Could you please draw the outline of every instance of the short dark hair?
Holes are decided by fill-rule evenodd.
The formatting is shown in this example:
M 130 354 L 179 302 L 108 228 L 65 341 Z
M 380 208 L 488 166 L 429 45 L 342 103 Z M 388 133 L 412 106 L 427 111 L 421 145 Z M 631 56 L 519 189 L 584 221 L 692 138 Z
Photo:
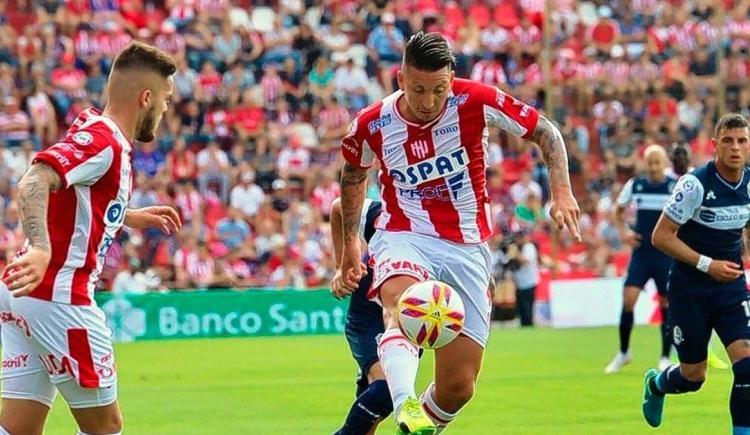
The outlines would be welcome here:
M 176 72 L 177 68 L 175 61 L 171 56 L 156 47 L 137 41 L 131 43 L 120 52 L 115 58 L 112 67 L 113 71 L 142 70 L 147 70 L 158 74 L 165 78 L 171 76 Z
M 721 131 L 725 129 L 746 128 L 750 127 L 750 123 L 741 115 L 737 113 L 729 113 L 722 116 L 717 123 L 715 127 L 714 134 L 714 138 L 718 138 Z
M 412 66 L 420 70 L 432 72 L 437 71 L 447 66 L 451 69 L 455 69 L 455 58 L 451 49 L 445 38 L 438 33 L 426 33 L 419 31 L 410 38 L 406 45 L 404 56 L 404 64 Z

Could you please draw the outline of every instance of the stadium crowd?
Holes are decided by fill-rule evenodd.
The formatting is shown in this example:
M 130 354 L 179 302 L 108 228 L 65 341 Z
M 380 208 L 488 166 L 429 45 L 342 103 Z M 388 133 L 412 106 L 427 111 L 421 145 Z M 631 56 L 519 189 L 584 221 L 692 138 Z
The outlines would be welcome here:
M 750 89 L 743 85 L 750 75 L 748 1 L 724 1 L 727 10 L 723 23 L 713 0 L 553 1 L 550 35 L 552 48 L 551 92 L 546 92 L 542 66 L 544 0 L 376 0 L 278 0 L 11 0 L 0 3 L 0 214 L 0 263 L 11 256 L 23 238 L 13 197 L 15 186 L 36 152 L 53 143 L 82 108 L 101 104 L 112 55 L 134 38 L 153 43 L 178 58 L 174 100 L 155 143 L 135 144 L 133 208 L 160 203 L 175 205 L 185 222 L 184 232 L 174 235 L 126 230 L 108 254 L 100 288 L 118 291 L 228 287 L 310 288 L 327 285 L 333 270 L 328 221 L 331 202 L 338 195 L 339 145 L 355 112 L 392 91 L 405 40 L 416 30 L 440 31 L 449 39 L 457 55 L 456 74 L 499 87 L 542 110 L 549 96 L 554 112 L 546 114 L 559 122 L 569 148 L 571 173 L 582 210 L 582 244 L 552 233 L 545 223 L 545 205 L 549 197 L 547 175 L 539 153 L 530 143 L 490 132 L 488 186 L 498 233 L 492 242 L 500 254 L 511 233 L 528 232 L 538 248 L 543 282 L 551 277 L 615 276 L 623 273 L 630 253 L 622 240 L 623 229 L 612 223 L 613 201 L 624 181 L 640 170 L 640 153 L 648 144 L 688 143 L 695 166 L 712 156 L 710 127 L 718 114 L 718 70 L 725 74 L 727 108 L 750 116 Z M 368 195 L 377 199 L 379 191 L 373 171 Z M 499 291 L 496 302 L 501 303 L 511 293 Z M 723 50 L 723 64 L 717 65 L 717 50 Z

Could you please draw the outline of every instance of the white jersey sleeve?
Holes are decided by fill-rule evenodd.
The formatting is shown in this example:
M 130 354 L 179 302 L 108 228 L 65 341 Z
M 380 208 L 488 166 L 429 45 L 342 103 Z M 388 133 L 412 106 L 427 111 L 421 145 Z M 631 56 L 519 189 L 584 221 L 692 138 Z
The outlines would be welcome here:
M 32 163 L 43 162 L 49 165 L 58 172 L 63 182 L 63 189 L 75 185 L 91 185 L 95 183 L 108 171 L 112 164 L 115 156 L 112 141 L 102 132 L 98 128 L 85 128 L 69 135 L 64 139 L 36 155 Z
M 693 217 L 701 205 L 704 193 L 704 188 L 699 180 L 693 174 L 687 174 L 678 180 L 670 198 L 665 205 L 663 212 L 668 217 L 677 224 L 682 225 Z
M 633 192 L 634 178 L 630 178 L 623 187 L 618 196 L 615 204 L 619 207 L 625 207 L 631 203 L 633 196 Z

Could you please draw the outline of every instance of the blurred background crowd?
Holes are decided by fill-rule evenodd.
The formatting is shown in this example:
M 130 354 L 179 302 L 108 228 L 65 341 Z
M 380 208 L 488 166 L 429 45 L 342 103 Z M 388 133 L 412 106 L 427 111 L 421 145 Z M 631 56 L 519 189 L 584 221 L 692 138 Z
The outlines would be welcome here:
M 551 0 L 546 15 L 544 0 L 277 0 L 4 0 L 0 2 L 0 212 L 0 264 L 12 254 L 22 238 L 13 190 L 36 152 L 54 143 L 82 108 L 100 105 L 112 56 L 133 38 L 153 43 L 178 58 L 175 97 L 155 143 L 136 144 L 133 160 L 137 175 L 131 207 L 170 203 L 179 210 L 186 228 L 178 235 L 126 230 L 108 254 L 100 288 L 121 291 L 232 287 L 313 288 L 327 285 L 334 269 L 328 224 L 331 201 L 339 194 L 339 142 L 357 111 L 393 91 L 405 41 L 415 30 L 439 31 L 449 39 L 457 56 L 456 73 L 503 89 L 543 111 L 560 125 L 568 145 L 574 188 L 581 204 L 583 242 L 575 244 L 545 226 L 545 205 L 549 199 L 548 178 L 538 151 L 530 143 L 490 131 L 488 184 L 498 234 L 492 241 L 500 260 L 512 240 L 523 234 L 538 249 L 539 297 L 544 298 L 544 282 L 553 277 L 568 278 L 622 275 L 630 252 L 622 241 L 623 229 L 612 220 L 613 202 L 626 179 L 642 170 L 641 154 L 646 145 L 683 143 L 690 149 L 693 166 L 712 158 L 711 124 L 724 109 L 750 115 L 750 89 L 744 85 L 750 75 L 748 1 L 676 0 L 591 1 Z M 368 196 L 379 197 L 373 172 Z

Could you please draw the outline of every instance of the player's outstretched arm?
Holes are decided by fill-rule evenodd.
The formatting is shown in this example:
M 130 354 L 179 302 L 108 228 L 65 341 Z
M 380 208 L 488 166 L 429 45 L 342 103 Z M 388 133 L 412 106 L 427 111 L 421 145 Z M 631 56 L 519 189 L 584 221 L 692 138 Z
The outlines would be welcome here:
M 354 289 L 365 272 L 361 265 L 361 257 L 359 235 L 358 231 L 361 213 L 366 193 L 367 169 L 357 167 L 345 162 L 341 177 L 341 200 L 342 222 L 343 252 L 341 264 L 341 271 L 344 285 L 349 288 Z
M 180 232 L 182 225 L 178 212 L 172 207 L 168 206 L 151 206 L 138 209 L 126 209 L 125 217 L 123 222 L 126 226 L 137 229 L 155 228 L 160 230 L 169 236 L 172 232 Z
M 715 260 L 700 254 L 691 248 L 676 236 L 680 225 L 662 213 L 656 225 L 652 234 L 652 242 L 653 246 L 680 262 L 691 265 L 708 274 L 713 278 L 722 282 L 726 282 L 734 280 L 738 278 L 744 273 L 741 266 L 733 262 L 720 260 Z
M 17 198 L 19 212 L 22 228 L 30 246 L 25 252 L 7 266 L 3 275 L 3 280 L 13 295 L 17 297 L 29 295 L 42 281 L 51 257 L 51 246 L 47 222 L 49 197 L 50 192 L 60 189 L 63 185 L 61 177 L 49 164 L 38 162 L 32 165 L 19 183 Z
M 572 192 L 569 173 L 567 152 L 562 134 L 558 128 L 546 117 L 540 116 L 536 128 L 529 138 L 539 146 L 549 170 L 551 191 L 552 195 L 551 215 L 560 230 L 566 225 L 576 240 L 581 240 L 578 224 L 580 210 L 577 202 Z

